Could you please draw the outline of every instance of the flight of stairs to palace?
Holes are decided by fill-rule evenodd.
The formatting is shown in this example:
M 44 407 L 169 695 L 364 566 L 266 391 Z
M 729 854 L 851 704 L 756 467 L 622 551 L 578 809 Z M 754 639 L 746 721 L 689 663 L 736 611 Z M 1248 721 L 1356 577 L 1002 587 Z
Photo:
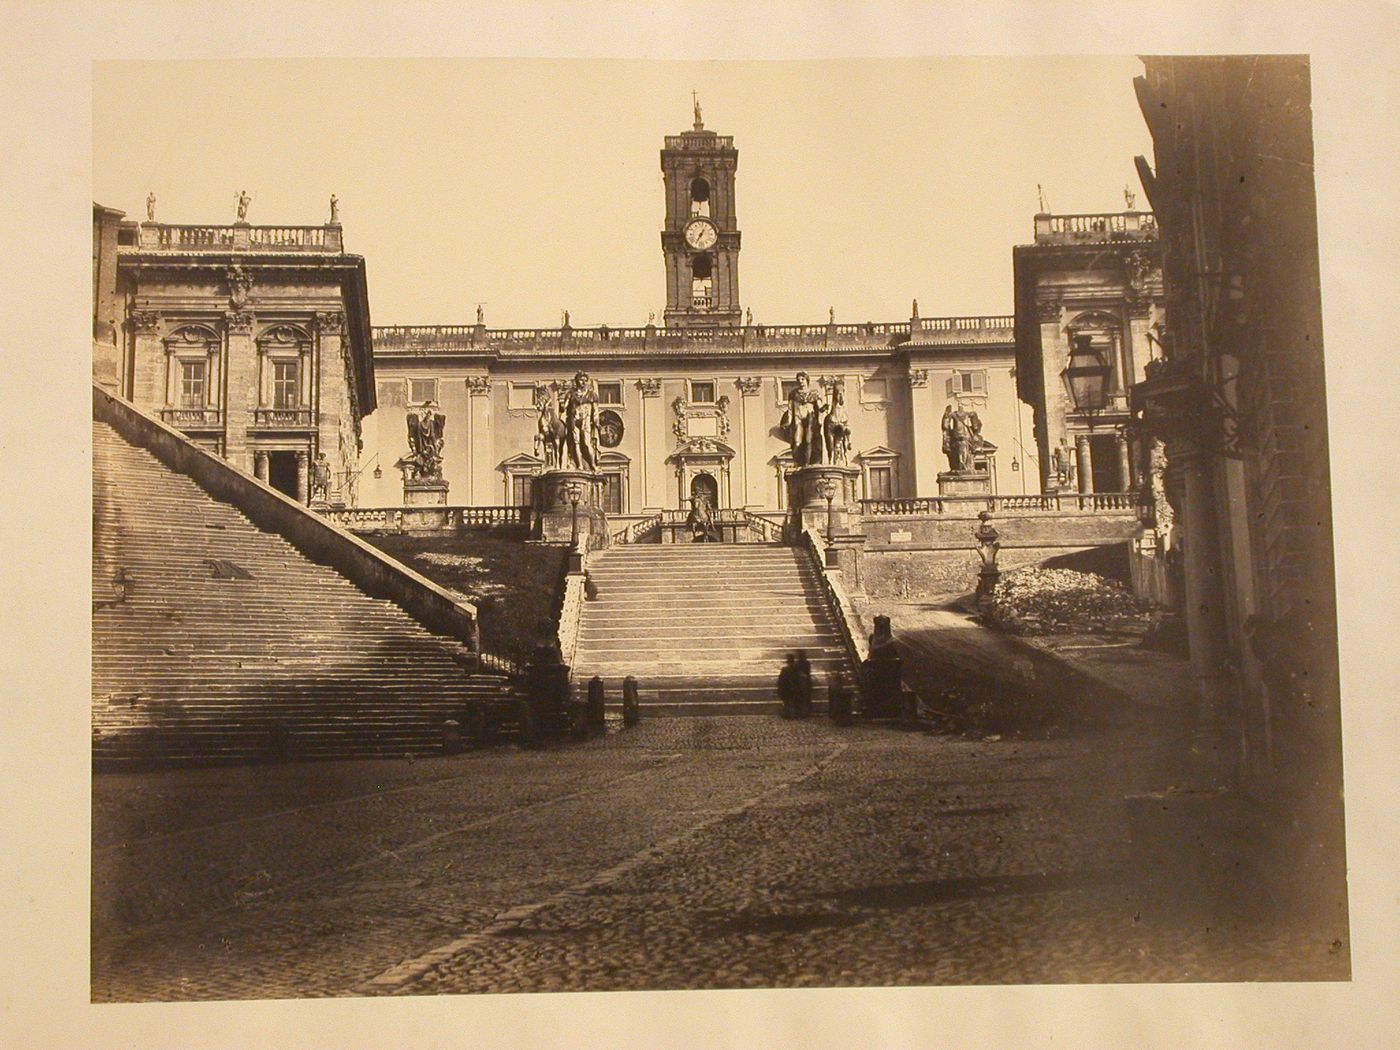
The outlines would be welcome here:
M 270 757 L 360 757 L 438 751 L 445 719 L 462 719 L 470 705 L 501 699 L 505 679 L 468 673 L 466 648 L 428 631 L 392 602 L 369 597 L 331 567 L 313 563 L 282 537 L 260 530 L 241 513 L 124 439 L 109 424 L 94 421 L 93 699 L 94 762 L 108 768 L 129 764 L 233 761 Z
M 815 707 L 824 707 L 830 675 L 835 674 L 849 687 L 855 682 L 850 661 L 807 551 L 777 544 L 623 544 L 590 559 L 588 569 L 598 596 L 583 604 L 573 675 L 575 690 L 584 690 L 594 675 L 603 678 L 610 707 L 621 702 L 623 678 L 636 677 L 643 714 L 777 713 L 776 680 L 787 653 L 804 650 L 812 667 Z

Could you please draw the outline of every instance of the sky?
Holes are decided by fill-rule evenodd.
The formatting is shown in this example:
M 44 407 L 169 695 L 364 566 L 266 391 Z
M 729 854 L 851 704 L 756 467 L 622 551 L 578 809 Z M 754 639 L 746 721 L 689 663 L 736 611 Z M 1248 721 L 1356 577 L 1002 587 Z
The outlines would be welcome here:
M 698 91 L 707 128 L 736 138 L 741 303 L 767 324 L 824 322 L 831 307 L 839 322 L 906 320 L 915 297 L 924 316 L 1012 312 L 1011 246 L 1030 240 L 1039 184 L 1053 213 L 1122 211 L 1128 186 L 1145 208 L 1132 157 L 1152 149 L 1130 82 L 1142 67 L 1134 58 L 947 58 L 732 62 L 477 59 L 98 62 L 93 67 L 93 199 L 143 219 L 147 192 L 155 192 L 160 222 L 232 223 L 240 189 L 253 196 L 248 218 L 255 224 L 311 225 L 326 221 L 330 193 L 338 196 L 347 250 L 365 256 L 374 324 L 470 323 L 480 302 L 492 327 L 555 327 L 567 308 L 573 325 L 640 325 L 664 307 L 660 150 L 663 138 L 691 127 L 691 90 Z

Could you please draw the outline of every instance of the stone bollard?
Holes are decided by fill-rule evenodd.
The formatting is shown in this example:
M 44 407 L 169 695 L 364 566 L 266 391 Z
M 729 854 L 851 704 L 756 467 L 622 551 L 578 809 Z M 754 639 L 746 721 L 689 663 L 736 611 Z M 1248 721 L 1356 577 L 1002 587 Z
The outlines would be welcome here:
M 585 699 L 571 698 L 568 703 L 569 720 L 572 737 L 577 740 L 587 739 L 590 731 L 589 706 Z
M 853 720 L 852 715 L 852 699 L 850 691 L 838 675 L 832 674 L 829 679 L 828 686 L 828 715 L 832 722 L 839 726 L 850 726 Z
M 601 733 L 605 728 L 605 688 L 601 676 L 595 676 L 589 681 L 587 707 L 587 717 L 590 730 Z
M 441 745 L 443 753 L 447 755 L 453 755 L 460 754 L 463 750 L 463 740 L 460 723 L 453 719 L 447 719 L 441 725 Z
M 628 675 L 623 681 L 623 726 L 631 727 L 637 725 L 640 720 L 640 707 L 636 677 Z
M 539 746 L 541 735 L 540 703 L 537 697 L 532 695 L 519 699 L 518 704 L 519 740 L 522 747 L 533 748 Z
M 918 696 L 909 689 L 901 689 L 899 708 L 900 728 L 909 730 L 918 729 L 920 725 L 918 713 Z

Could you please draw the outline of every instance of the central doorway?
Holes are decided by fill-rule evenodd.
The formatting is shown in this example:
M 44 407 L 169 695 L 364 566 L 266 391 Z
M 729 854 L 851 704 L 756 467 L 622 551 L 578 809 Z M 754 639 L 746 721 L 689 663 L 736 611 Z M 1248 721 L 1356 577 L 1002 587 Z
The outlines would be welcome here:
M 696 506 L 699 499 L 705 499 L 713 511 L 718 508 L 718 485 L 716 480 L 711 474 L 701 472 L 695 475 L 692 480 L 690 488 L 691 507 Z

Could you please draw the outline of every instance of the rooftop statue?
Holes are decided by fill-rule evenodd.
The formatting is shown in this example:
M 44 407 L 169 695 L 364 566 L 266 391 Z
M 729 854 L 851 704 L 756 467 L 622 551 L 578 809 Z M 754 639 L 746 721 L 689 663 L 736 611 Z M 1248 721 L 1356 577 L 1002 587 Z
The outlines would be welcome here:
M 237 203 L 237 221 L 241 223 L 246 222 L 248 207 L 251 201 L 251 197 L 244 191 L 240 191 Z

